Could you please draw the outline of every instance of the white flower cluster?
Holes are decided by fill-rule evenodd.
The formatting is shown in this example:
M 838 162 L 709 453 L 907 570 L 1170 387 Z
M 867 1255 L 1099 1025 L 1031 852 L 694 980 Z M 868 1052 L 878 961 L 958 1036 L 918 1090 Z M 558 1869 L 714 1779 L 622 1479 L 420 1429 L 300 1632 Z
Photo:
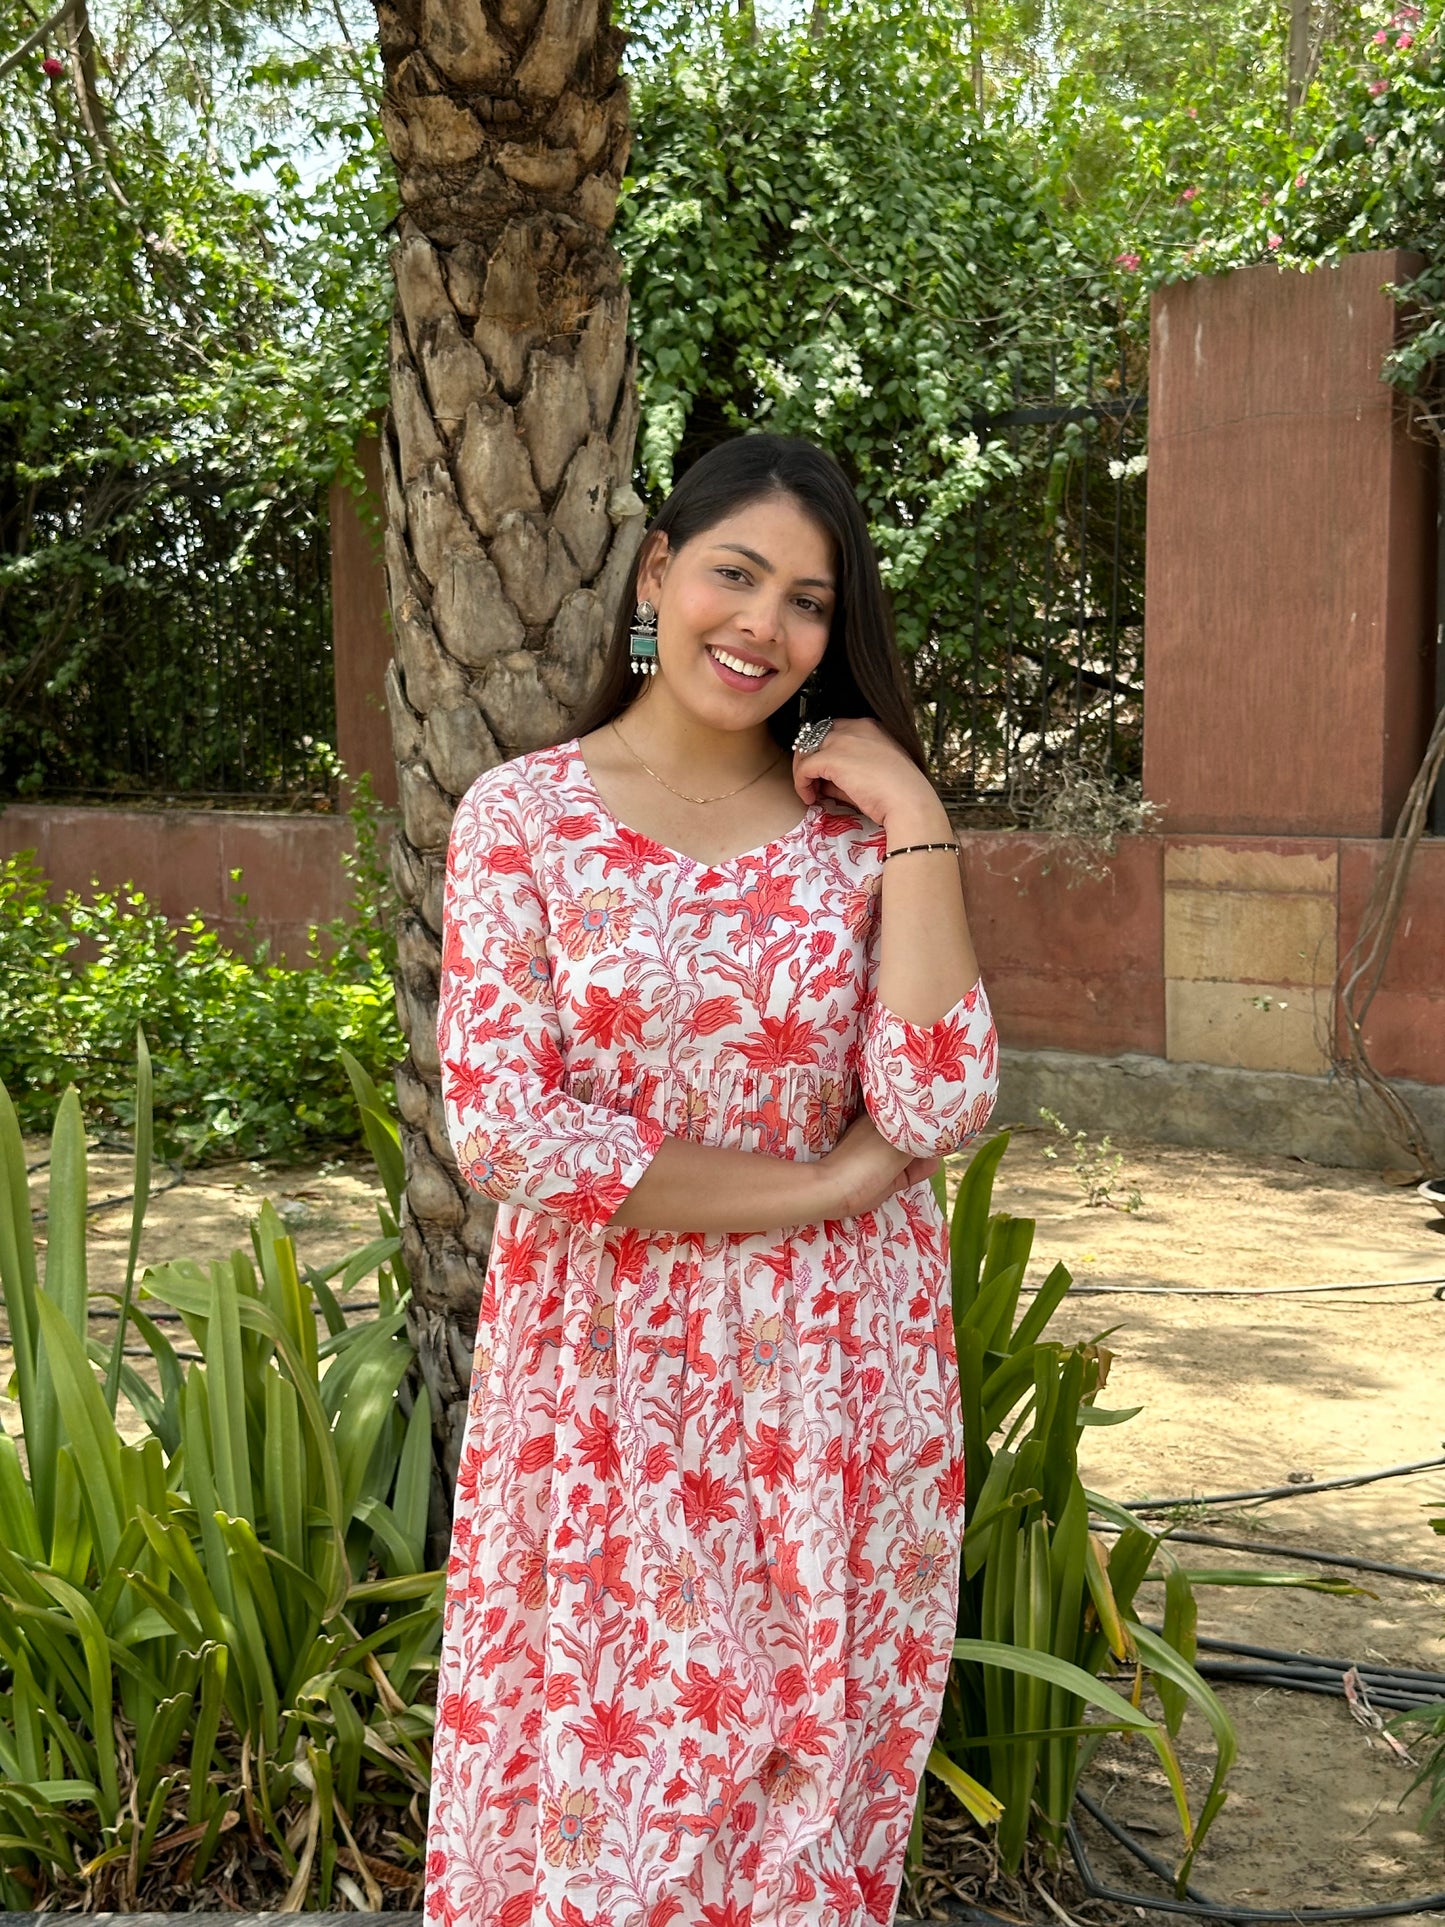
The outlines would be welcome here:
M 789 399 L 797 393 L 802 384 L 800 376 L 783 366 L 781 362 L 768 358 L 763 361 L 760 371 L 761 383 L 766 393 L 776 398 Z
M 814 402 L 814 414 L 820 420 L 825 420 L 837 405 L 846 405 L 872 395 L 872 387 L 862 380 L 862 366 L 856 351 L 849 343 L 836 344 L 819 370 L 819 393 Z
M 938 544 L 948 539 L 953 517 L 998 475 L 1018 472 L 1018 461 L 1002 438 L 985 445 L 971 430 L 958 435 L 945 428 L 930 439 L 929 448 L 946 463 L 943 474 L 931 483 L 923 513 L 915 520 L 906 517 L 904 527 L 874 529 L 875 542 L 880 551 L 880 569 L 893 587 L 904 587 L 916 579 L 928 565 Z
M 951 465 L 955 465 L 969 481 L 986 478 L 990 470 L 981 461 L 981 444 L 977 435 L 970 431 L 959 437 L 946 433 L 937 438 L 936 446 L 939 454 Z
M 1108 471 L 1110 478 L 1117 481 L 1132 479 L 1147 472 L 1148 458 L 1147 453 L 1141 453 L 1125 461 L 1111 460 Z

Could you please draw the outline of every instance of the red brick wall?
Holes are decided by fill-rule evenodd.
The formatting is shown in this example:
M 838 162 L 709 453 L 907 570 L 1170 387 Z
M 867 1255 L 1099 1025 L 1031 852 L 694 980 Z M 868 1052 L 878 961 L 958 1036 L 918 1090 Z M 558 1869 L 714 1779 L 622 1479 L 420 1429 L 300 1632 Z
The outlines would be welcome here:
M 1005 1040 L 1019 1045 L 1101 1053 L 1140 1052 L 1163 1055 L 1165 1039 L 1162 964 L 1162 843 L 1158 837 L 1124 838 L 1105 878 L 1079 880 L 1049 838 L 999 831 L 964 834 L 969 921 Z
M 1300 1059 L 1314 1033 L 1298 1019 L 1312 995 L 1325 1004 L 1336 961 L 1352 942 L 1387 844 L 1363 839 L 1124 837 L 1102 877 L 1079 876 L 1052 840 L 1017 831 L 964 832 L 969 917 L 1004 1044 L 1103 1055 L 1139 1053 L 1264 1068 L 1322 1070 L 1325 1058 Z M 149 812 L 15 805 L 0 814 L 0 855 L 32 847 L 57 890 L 133 883 L 172 918 L 197 910 L 236 942 L 246 940 L 248 917 L 281 955 L 304 961 L 307 925 L 344 914 L 348 892 L 340 858 L 352 839 L 347 819 L 196 811 Z M 1383 1073 L 1445 1085 L 1445 840 L 1426 840 L 1417 853 L 1390 960 L 1366 1028 L 1367 1041 Z M 1168 1008 L 1188 995 L 1220 1013 L 1216 1023 L 1185 1022 Z M 232 899 L 243 889 L 250 900 L 243 911 Z
M 308 924 L 326 922 L 346 912 L 349 894 L 341 857 L 352 845 L 351 823 L 342 817 L 189 810 L 148 811 L 14 804 L 0 812 L 0 857 L 31 848 L 56 890 L 86 892 L 94 881 L 110 891 L 132 883 L 165 915 L 179 919 L 196 910 L 238 945 L 249 941 L 248 920 L 255 919 L 255 937 L 270 939 L 273 955 L 298 963 L 305 960 Z M 243 908 L 234 899 L 243 891 L 249 900 Z
M 1379 374 L 1400 327 L 1400 312 L 1382 284 L 1408 278 L 1419 257 L 1380 251 L 1306 274 L 1263 265 L 1166 287 L 1154 296 L 1151 331 L 1146 629 L 1145 786 L 1167 829 L 1182 832 L 1380 837 L 1393 825 L 1424 748 L 1433 708 L 1435 452 L 1405 430 L 1399 398 Z

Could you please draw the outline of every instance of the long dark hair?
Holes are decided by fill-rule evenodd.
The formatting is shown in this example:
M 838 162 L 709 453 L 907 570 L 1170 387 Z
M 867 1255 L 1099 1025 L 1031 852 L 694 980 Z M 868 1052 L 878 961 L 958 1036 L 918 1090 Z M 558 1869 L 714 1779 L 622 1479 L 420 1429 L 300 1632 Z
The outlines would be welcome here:
M 817 670 L 816 697 L 809 697 L 809 716 L 872 717 L 926 774 L 927 763 L 894 634 L 892 614 L 861 505 L 843 470 L 830 454 L 804 439 L 749 432 L 717 444 L 691 464 L 665 501 L 646 534 L 665 533 L 673 550 L 769 494 L 790 495 L 833 540 L 838 580 L 829 641 Z M 630 671 L 629 660 L 641 546 L 627 576 L 602 673 L 573 725 L 572 735 L 585 737 L 623 713 L 645 689 L 647 679 Z M 789 751 L 799 725 L 796 693 L 767 718 L 770 735 Z

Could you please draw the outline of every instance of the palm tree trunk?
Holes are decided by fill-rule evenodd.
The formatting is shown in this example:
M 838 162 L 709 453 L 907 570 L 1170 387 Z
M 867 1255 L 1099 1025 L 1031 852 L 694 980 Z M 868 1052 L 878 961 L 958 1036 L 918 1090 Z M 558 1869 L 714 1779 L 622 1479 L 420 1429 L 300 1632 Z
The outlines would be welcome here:
M 630 142 L 619 33 L 610 23 L 610 0 L 376 0 L 386 80 L 381 115 L 398 173 L 402 206 L 393 258 L 396 298 L 390 345 L 391 404 L 382 437 L 388 591 L 396 654 L 386 681 L 402 813 L 391 862 L 399 898 L 397 999 L 410 1051 L 396 1079 L 409 1178 L 403 1241 L 414 1289 L 412 1332 L 436 1416 L 440 1464 L 454 1480 L 469 1383 L 471 1346 L 496 1207 L 459 1181 L 444 1124 L 435 1033 L 446 843 L 457 799 L 484 768 L 563 736 L 600 663 L 604 636 L 643 530 L 642 505 L 630 487 L 636 426 L 634 367 L 619 260 L 608 238 Z

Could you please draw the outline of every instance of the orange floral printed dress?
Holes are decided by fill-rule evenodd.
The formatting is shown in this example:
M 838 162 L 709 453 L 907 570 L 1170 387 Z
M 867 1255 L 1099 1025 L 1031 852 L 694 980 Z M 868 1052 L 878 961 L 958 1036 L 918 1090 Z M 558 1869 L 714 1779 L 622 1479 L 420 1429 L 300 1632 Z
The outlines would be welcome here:
M 449 857 L 439 1035 L 448 1126 L 462 1173 L 499 1205 L 480 1314 L 450 1558 L 428 1845 L 427 1922 L 482 1927 L 855 1927 L 892 1921 L 920 1776 L 940 1712 L 956 1612 L 965 1473 L 943 1217 L 925 1180 L 863 1214 L 760 1234 L 668 1234 L 605 1227 L 667 1135 L 799 1160 L 821 1159 L 864 1104 L 888 1141 L 918 1156 L 956 1150 L 983 1129 L 996 1095 L 996 1035 L 981 984 L 931 1026 L 904 1021 L 875 997 L 884 832 L 854 810 L 821 802 L 787 836 L 715 866 L 667 849 L 609 816 L 574 739 L 487 770 L 458 807 Z

